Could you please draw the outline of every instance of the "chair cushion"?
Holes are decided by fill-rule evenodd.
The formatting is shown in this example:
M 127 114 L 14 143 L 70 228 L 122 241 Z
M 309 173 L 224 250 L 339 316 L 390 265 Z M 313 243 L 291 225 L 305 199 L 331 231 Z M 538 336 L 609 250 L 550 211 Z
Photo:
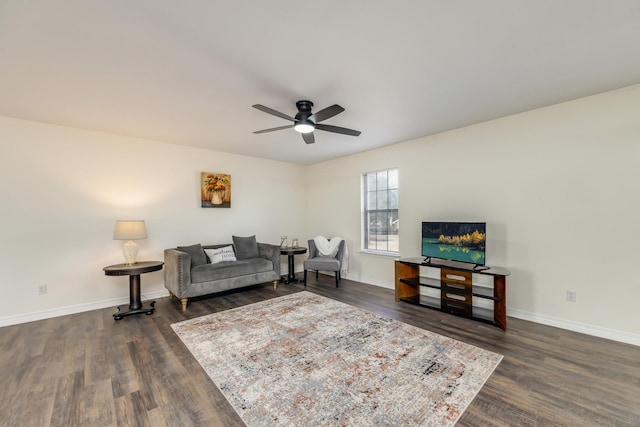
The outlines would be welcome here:
M 303 263 L 305 270 L 311 270 L 318 271 L 316 270 L 329 271 L 336 271 L 340 270 L 340 262 L 338 259 L 331 257 L 316 257 L 307 259 Z
M 178 246 L 177 250 L 187 253 L 190 257 L 191 267 L 206 264 L 208 263 L 206 255 L 201 244 L 196 244 L 188 246 Z
M 258 245 L 256 240 L 255 235 L 247 237 L 232 236 L 236 252 L 236 257 L 238 260 L 255 258 L 259 257 Z

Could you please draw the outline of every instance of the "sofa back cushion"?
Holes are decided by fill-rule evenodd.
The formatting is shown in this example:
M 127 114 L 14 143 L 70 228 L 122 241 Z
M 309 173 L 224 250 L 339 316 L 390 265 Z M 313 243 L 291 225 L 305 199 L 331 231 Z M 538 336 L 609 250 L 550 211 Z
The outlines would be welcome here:
M 232 236 L 234 245 L 235 246 L 236 256 L 238 260 L 254 258 L 258 258 L 259 254 L 258 247 L 255 235 L 247 237 Z
M 177 250 L 184 252 L 190 255 L 191 267 L 206 264 L 208 263 L 206 255 L 201 244 L 196 244 L 188 246 L 178 246 Z

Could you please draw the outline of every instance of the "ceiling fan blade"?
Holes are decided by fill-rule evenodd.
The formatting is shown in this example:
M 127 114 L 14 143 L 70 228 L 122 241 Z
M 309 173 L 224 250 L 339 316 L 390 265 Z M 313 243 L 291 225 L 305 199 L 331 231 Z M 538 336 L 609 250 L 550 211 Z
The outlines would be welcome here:
M 344 108 L 336 104 L 319 111 L 311 116 L 310 119 L 317 123 L 328 119 L 344 111 Z
M 260 134 L 275 131 L 287 129 L 291 128 L 295 125 L 285 125 L 287 126 L 282 126 L 274 128 L 272 128 L 256 131 L 252 132 L 255 134 Z
M 362 133 L 359 131 L 341 127 L 323 124 L 316 124 L 315 128 L 321 130 L 336 133 L 353 136 L 358 136 Z
M 282 118 L 286 120 L 292 121 L 296 120 L 294 118 L 290 116 L 267 107 L 260 104 L 256 104 L 252 106 L 252 107 L 269 114 Z
M 312 144 L 315 142 L 315 138 L 313 132 L 309 133 L 303 133 L 301 134 L 306 144 Z

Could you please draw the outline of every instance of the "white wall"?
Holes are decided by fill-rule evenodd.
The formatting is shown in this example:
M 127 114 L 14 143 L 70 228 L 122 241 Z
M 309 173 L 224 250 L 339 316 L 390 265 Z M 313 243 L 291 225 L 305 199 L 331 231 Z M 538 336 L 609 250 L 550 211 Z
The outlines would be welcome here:
M 3 199 L 0 220 L 3 226 L 0 260 L 1 325 L 116 304 L 128 300 L 128 278 L 105 276 L 102 270 L 104 266 L 123 262 L 121 242 L 112 240 L 115 219 L 145 219 L 149 239 L 138 241 L 141 260 L 163 260 L 164 248 L 195 243 L 231 243 L 231 235 L 256 235 L 259 241 L 278 244 L 280 234 L 303 235 L 306 214 L 303 206 L 297 209 L 282 209 L 289 200 L 304 200 L 306 194 L 305 167 L 297 165 L 70 128 L 0 117 L 0 194 Z M 232 207 L 228 209 L 200 208 L 199 177 L 202 171 L 227 173 L 232 175 Z M 141 275 L 142 295 L 160 295 L 165 293 L 162 271 Z M 36 289 L 39 284 L 47 284 L 49 293 L 37 296 Z M 286 267 L 283 256 L 283 272 Z
M 345 236 L 351 253 L 348 278 L 393 288 L 393 258 L 360 254 L 360 174 L 389 167 L 400 168 L 401 256 L 417 256 L 420 250 L 420 222 L 424 220 L 483 220 L 488 222 L 488 263 L 509 268 L 507 307 L 510 315 L 640 345 L 640 320 L 635 305 L 640 299 L 640 274 L 634 269 L 640 254 L 640 202 L 637 189 L 640 176 L 640 84 L 615 91 L 411 141 L 307 167 L 96 132 L 0 117 L 0 194 L 3 199 L 0 218 L 4 227 L 0 249 L 1 325 L 127 302 L 128 294 L 127 278 L 103 276 L 102 267 L 122 262 L 121 242 L 112 240 L 114 219 L 146 219 L 149 238 L 139 242 L 141 259 L 162 259 L 164 248 L 182 244 L 227 242 L 231 235 L 257 235 L 259 241 L 278 243 L 280 235 L 298 236 L 302 242 L 318 234 Z M 233 207 L 229 209 L 204 209 L 199 206 L 199 174 L 203 171 L 230 173 L 233 180 Z M 164 292 L 162 271 L 142 275 L 142 293 L 150 297 Z M 566 289 L 577 291 L 577 303 L 565 301 Z M 306 199 L 307 203 L 286 210 L 288 201 Z M 36 295 L 37 286 L 47 283 L 47 295 Z
M 638 186 L 640 179 L 640 84 L 631 87 L 403 143 L 312 166 L 308 169 L 308 227 L 310 234 L 338 234 L 348 239 L 351 254 L 349 278 L 388 287 L 393 287 L 393 258 L 360 254 L 360 177 L 362 173 L 398 166 L 400 175 L 400 256 L 420 256 L 420 224 L 422 220 L 487 221 L 487 263 L 508 268 L 513 272 L 507 281 L 507 303 L 509 315 L 633 343 L 640 345 L 640 317 L 637 307 L 640 296 L 640 271 L 636 268 L 640 257 L 640 193 Z M 566 302 L 566 289 L 577 291 L 577 302 Z

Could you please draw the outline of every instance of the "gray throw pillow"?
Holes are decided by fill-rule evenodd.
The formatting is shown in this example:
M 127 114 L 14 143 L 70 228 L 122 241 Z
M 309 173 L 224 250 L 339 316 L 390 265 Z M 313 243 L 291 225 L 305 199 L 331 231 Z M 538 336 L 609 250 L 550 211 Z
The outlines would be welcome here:
M 208 263 L 206 255 L 201 244 L 196 244 L 189 246 L 178 246 L 177 250 L 184 252 L 190 255 L 191 267 L 206 264 Z
M 237 258 L 239 260 L 243 259 L 258 258 L 259 254 L 258 247 L 255 236 L 245 237 L 232 236 Z

